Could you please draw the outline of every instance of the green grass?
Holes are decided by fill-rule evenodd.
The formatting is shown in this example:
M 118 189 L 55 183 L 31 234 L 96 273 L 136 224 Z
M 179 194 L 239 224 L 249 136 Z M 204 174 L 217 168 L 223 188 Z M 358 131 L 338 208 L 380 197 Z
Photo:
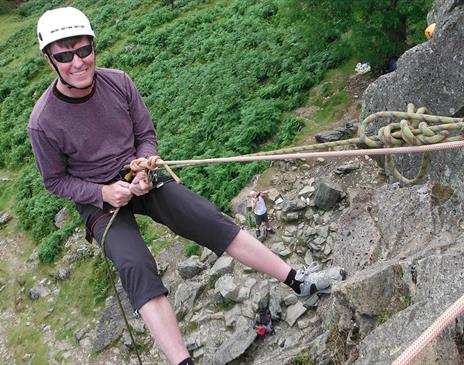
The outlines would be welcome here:
M 312 356 L 309 352 L 305 352 L 296 356 L 291 364 L 292 365 L 313 365 L 314 363 L 312 357 Z
M 339 66 L 339 67 L 331 69 L 326 72 L 322 82 L 326 82 L 326 81 L 335 79 L 341 77 L 346 77 L 352 74 L 355 67 L 358 61 L 354 59 L 351 59 L 346 62 Z
M 14 186 L 13 188 L 14 183 L 12 182 L 6 182 L 4 183 L 0 183 L 0 212 L 7 210 L 9 210 L 13 207 L 14 201 Z M 5 175 L 0 172 L 0 177 L 2 177 Z
M 25 354 L 32 354 L 33 356 L 32 364 L 48 364 L 48 354 L 49 350 L 42 332 L 39 326 L 27 325 L 25 321 L 21 321 L 12 331 L 8 337 L 8 342 L 10 350 L 15 359 L 17 364 L 24 364 L 26 363 L 24 359 Z
M 0 288 L 4 287 L 0 293 L 0 310 L 7 309 L 11 304 L 10 295 L 11 297 L 11 286 L 9 282 L 10 276 L 10 272 L 11 268 L 8 262 L 2 260 L 0 263 Z
M 27 297 L 27 294 L 34 283 L 33 275 L 29 272 L 21 272 L 15 277 L 10 277 L 10 284 L 0 296 L 0 303 L 1 307 L 14 308 L 17 316 L 20 320 L 7 336 L 9 348 L 18 363 L 24 363 L 24 356 L 26 353 L 34 355 L 32 364 L 44 364 L 48 363 L 47 355 L 49 350 L 43 338 L 41 327 L 45 322 L 38 320 L 37 314 L 41 312 L 40 306 L 37 308 L 33 306 L 30 312 L 26 309 L 31 300 Z M 49 308 L 49 303 L 45 305 Z M 8 271 L 11 276 L 11 270 Z M 20 288 L 24 288 L 23 292 Z
M 201 246 L 198 245 L 192 242 L 186 242 L 184 246 L 184 251 L 186 256 L 189 257 L 194 255 L 199 256 L 201 253 Z
M 20 18 L 14 12 L 9 14 L 0 14 L 0 44 L 12 42 L 12 38 L 14 38 L 15 33 L 24 29 L 29 29 L 32 34 L 35 34 L 36 25 L 37 19 L 33 18 Z M 34 58 L 40 54 L 39 49 L 37 44 L 29 44 L 21 43 L 21 57 L 12 57 L 10 62 L 1 66 L 2 72 L 17 72 L 17 67 L 21 64 L 23 60 L 33 57 Z M 29 81 L 33 81 L 32 77 Z
M 235 306 L 236 302 L 235 302 L 232 300 L 228 299 L 224 299 L 222 303 L 218 303 L 215 307 L 214 309 L 216 313 L 219 312 L 228 310 Z
M 20 19 L 14 14 L 0 14 L 0 43 L 5 42 L 16 30 L 19 26 L 23 26 L 24 20 Z M 4 6 L 5 0 L 0 0 L 0 7 Z
M 81 262 L 77 270 L 73 272 L 70 278 L 61 284 L 58 284 L 60 291 L 51 304 L 48 299 L 53 297 L 53 294 L 33 301 L 26 297 L 30 289 L 36 282 L 33 278 L 31 273 L 25 273 L 17 279 L 17 283 L 21 283 L 25 290 L 26 295 L 22 298 L 23 303 L 17 307 L 21 325 L 16 328 L 12 333 L 12 338 L 11 343 L 15 349 L 22 348 L 21 339 L 31 337 L 31 341 L 36 338 L 28 334 L 31 328 L 40 328 L 44 324 L 49 325 L 54 332 L 57 340 L 62 340 L 64 339 L 73 340 L 74 333 L 85 326 L 95 315 L 95 309 L 102 307 L 95 303 L 95 295 L 93 286 L 91 280 L 94 274 L 92 260 Z M 34 271 L 34 277 L 42 277 L 45 273 L 42 271 L 41 275 Z M 31 311 L 26 311 L 27 306 L 31 306 Z M 23 326 L 27 322 L 31 323 L 31 326 Z M 19 292 L 19 284 L 15 290 Z
M 308 136 L 325 129 L 326 127 L 338 122 L 351 102 L 351 96 L 348 92 L 344 90 L 354 69 L 355 61 L 351 60 L 334 69 L 327 71 L 322 82 L 311 89 L 308 94 L 308 101 L 305 107 L 316 107 L 318 108 L 310 117 L 304 118 L 304 125 L 299 134 L 295 143 L 297 145 L 306 140 Z
M 319 126 L 334 122 L 338 120 L 343 114 L 350 102 L 351 98 L 350 94 L 347 92 L 342 90 L 336 92 L 328 97 L 328 99 L 321 102 L 317 101 L 316 105 L 320 106 L 320 110 L 316 112 L 313 116 L 313 118 Z
M 155 222 L 149 217 L 141 215 L 137 215 L 136 220 L 140 228 L 141 233 L 145 243 L 150 247 L 151 252 L 155 255 L 162 251 L 171 247 L 174 243 L 173 241 L 168 239 L 163 239 L 169 231 L 169 229 L 162 225 Z
M 57 301 L 54 306 L 55 312 L 60 313 L 60 319 L 55 318 L 56 322 L 53 322 L 58 329 L 62 324 L 61 319 L 63 313 L 68 313 L 65 317 L 68 321 L 72 318 L 78 320 L 81 318 L 92 318 L 94 315 L 95 303 L 95 299 L 94 287 L 91 285 L 94 274 L 94 262 L 97 258 L 93 260 L 82 261 L 68 280 L 64 281 L 60 288 L 60 292 L 57 297 Z M 106 279 L 106 271 L 100 275 Z
M 379 326 L 386 322 L 392 315 L 389 311 L 385 310 L 383 310 L 376 318 L 376 325 Z

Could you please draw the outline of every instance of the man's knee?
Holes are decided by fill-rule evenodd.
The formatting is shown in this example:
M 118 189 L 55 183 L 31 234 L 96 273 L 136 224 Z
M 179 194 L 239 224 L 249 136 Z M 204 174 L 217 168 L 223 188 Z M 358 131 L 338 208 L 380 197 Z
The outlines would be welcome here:
M 144 304 L 151 299 L 161 295 L 165 295 L 167 292 L 158 273 L 154 260 L 138 260 L 131 258 L 123 259 L 118 268 L 123 286 L 127 293 L 134 309 L 139 309 Z
M 129 277 L 135 278 L 144 277 L 145 275 L 149 275 L 158 274 L 155 261 L 147 257 L 142 259 L 131 257 L 124 257 L 121 261 L 117 267 L 119 272 L 121 276 L 123 275 Z

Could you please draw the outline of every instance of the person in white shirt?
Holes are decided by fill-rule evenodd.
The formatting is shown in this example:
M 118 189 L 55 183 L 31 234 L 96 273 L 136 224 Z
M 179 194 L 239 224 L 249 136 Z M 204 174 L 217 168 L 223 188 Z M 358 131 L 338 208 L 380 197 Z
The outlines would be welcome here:
M 260 237 L 261 233 L 261 229 L 260 228 L 262 223 L 264 222 L 266 226 L 266 231 L 269 233 L 275 233 L 270 224 L 269 219 L 267 213 L 267 209 L 265 201 L 263 197 L 267 195 L 267 191 L 260 192 L 250 191 L 251 201 L 251 205 L 255 216 L 256 226 L 256 237 Z

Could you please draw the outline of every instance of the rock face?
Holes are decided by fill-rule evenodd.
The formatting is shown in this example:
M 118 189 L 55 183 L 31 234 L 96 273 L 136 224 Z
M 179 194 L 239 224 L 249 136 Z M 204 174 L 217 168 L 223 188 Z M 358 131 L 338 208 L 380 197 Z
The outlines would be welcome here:
M 345 354 L 339 363 L 364 365 L 371 364 L 390 364 L 463 293 L 462 280 L 464 273 L 461 265 L 464 246 L 462 229 L 463 171 L 464 153 L 455 151 L 434 153 L 428 170 L 420 185 L 409 187 L 400 187 L 396 184 L 372 190 L 354 190 L 348 192 L 349 206 L 341 215 L 339 221 L 339 238 L 334 245 L 332 258 L 335 263 L 344 263 L 350 275 L 347 281 L 334 289 L 330 302 L 320 308 L 326 328 L 333 328 L 325 342 L 329 348 L 324 350 L 320 342 L 311 347 L 315 354 L 324 352 Z M 377 111 L 390 110 L 406 111 L 407 103 L 413 103 L 417 107 L 426 106 L 431 114 L 464 117 L 464 52 L 455 52 L 464 45 L 464 0 L 436 0 L 428 17 L 428 24 L 436 22 L 436 30 L 430 40 L 409 50 L 399 58 L 396 71 L 383 76 L 369 86 L 364 95 L 361 119 Z M 459 317 L 414 360 L 413 364 L 464 364 L 463 347 L 463 317 Z M 403 155 L 395 159 L 399 169 L 411 178 L 419 168 L 417 156 Z M 370 133 L 390 121 L 375 122 L 369 129 Z
M 406 111 L 407 103 L 412 103 L 417 107 L 426 106 L 430 114 L 446 116 L 464 117 L 464 111 L 464 52 L 459 51 L 464 45 L 464 0 L 436 0 L 428 17 L 428 23 L 436 23 L 436 28 L 430 40 L 419 45 L 407 51 L 397 61 L 397 70 L 381 77 L 369 86 L 364 94 L 363 99 L 362 119 L 373 113 L 384 110 L 393 111 Z M 464 179 L 464 171 L 462 167 L 464 160 L 464 154 L 456 149 L 450 152 L 441 151 L 434 154 L 426 176 L 423 181 L 434 180 L 458 190 L 455 197 L 461 199 L 464 195 L 463 183 Z M 399 170 L 405 173 L 405 177 L 412 178 L 419 167 L 418 156 L 403 155 L 397 158 Z M 383 121 L 374 125 L 370 132 L 387 122 Z
M 462 242 L 456 248 L 458 252 L 442 255 L 433 255 L 417 261 L 415 267 L 420 283 L 415 287 L 414 304 L 392 316 L 387 322 L 377 328 L 362 341 L 359 347 L 359 357 L 355 364 L 378 364 L 389 363 L 399 355 L 405 343 L 410 343 L 417 338 L 417 334 L 422 332 L 439 316 L 456 300 L 461 296 L 464 290 L 463 280 L 464 276 L 464 271 L 460 263 L 463 259 L 464 252 Z M 462 335 L 464 317 L 460 317 L 455 324 L 451 326 L 429 347 L 416 359 L 415 364 L 461 364 L 463 359 L 461 351 L 463 342 Z M 411 283 L 406 284 L 412 288 L 415 284 Z
M 97 326 L 95 340 L 93 344 L 93 351 L 98 352 L 102 351 L 116 341 L 122 334 L 125 328 L 125 324 L 116 298 L 111 296 L 107 302 L 107 306 Z M 117 287 L 118 293 L 122 303 L 125 313 L 129 320 L 134 319 L 134 315 L 126 294 L 120 284 Z

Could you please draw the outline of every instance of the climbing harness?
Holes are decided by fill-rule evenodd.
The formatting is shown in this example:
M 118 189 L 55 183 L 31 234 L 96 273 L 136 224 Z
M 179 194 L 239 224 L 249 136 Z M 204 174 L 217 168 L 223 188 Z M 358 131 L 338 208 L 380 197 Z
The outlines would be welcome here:
M 144 170 L 148 172 L 149 177 L 153 182 L 153 176 L 160 167 L 166 169 L 176 183 L 182 183 L 177 175 L 173 172 L 172 168 L 202 164 L 282 160 L 326 157 L 361 156 L 386 155 L 385 169 L 403 184 L 408 185 L 416 184 L 425 174 L 430 162 L 430 152 L 464 147 L 462 132 L 464 128 L 464 118 L 457 118 L 429 115 L 427 109 L 423 107 L 414 112 L 415 108 L 413 104 L 408 104 L 407 112 L 391 111 L 385 111 L 374 113 L 363 120 L 360 124 L 356 138 L 339 141 L 308 145 L 233 157 L 190 160 L 182 160 L 164 161 L 158 156 L 151 156 L 134 160 L 124 168 L 130 170 L 126 180 L 130 181 L 137 173 Z M 428 330 L 399 358 L 392 365 L 407 365 L 435 337 L 453 320 L 464 312 L 464 295 L 431 326 L 432 330 Z M 404 177 L 398 170 L 393 159 L 392 154 L 423 153 L 421 166 L 415 177 L 411 179 Z M 133 336 L 113 279 L 111 275 L 111 270 L 104 254 L 104 243 L 108 232 L 119 211 L 117 207 L 105 229 L 101 245 L 107 268 L 123 317 L 137 353 L 138 361 L 142 364 Z M 367 136 L 366 132 L 368 125 L 382 118 L 390 119 L 400 119 L 400 122 L 393 122 L 381 128 L 376 136 Z M 369 147 L 353 150 L 314 152 L 310 151 L 340 147 L 349 145 L 365 146 Z M 264 335 L 267 329 L 258 324 L 255 328 L 259 335 Z M 450 137 L 451 132 L 456 134 Z M 442 317 L 447 317 L 445 322 Z

